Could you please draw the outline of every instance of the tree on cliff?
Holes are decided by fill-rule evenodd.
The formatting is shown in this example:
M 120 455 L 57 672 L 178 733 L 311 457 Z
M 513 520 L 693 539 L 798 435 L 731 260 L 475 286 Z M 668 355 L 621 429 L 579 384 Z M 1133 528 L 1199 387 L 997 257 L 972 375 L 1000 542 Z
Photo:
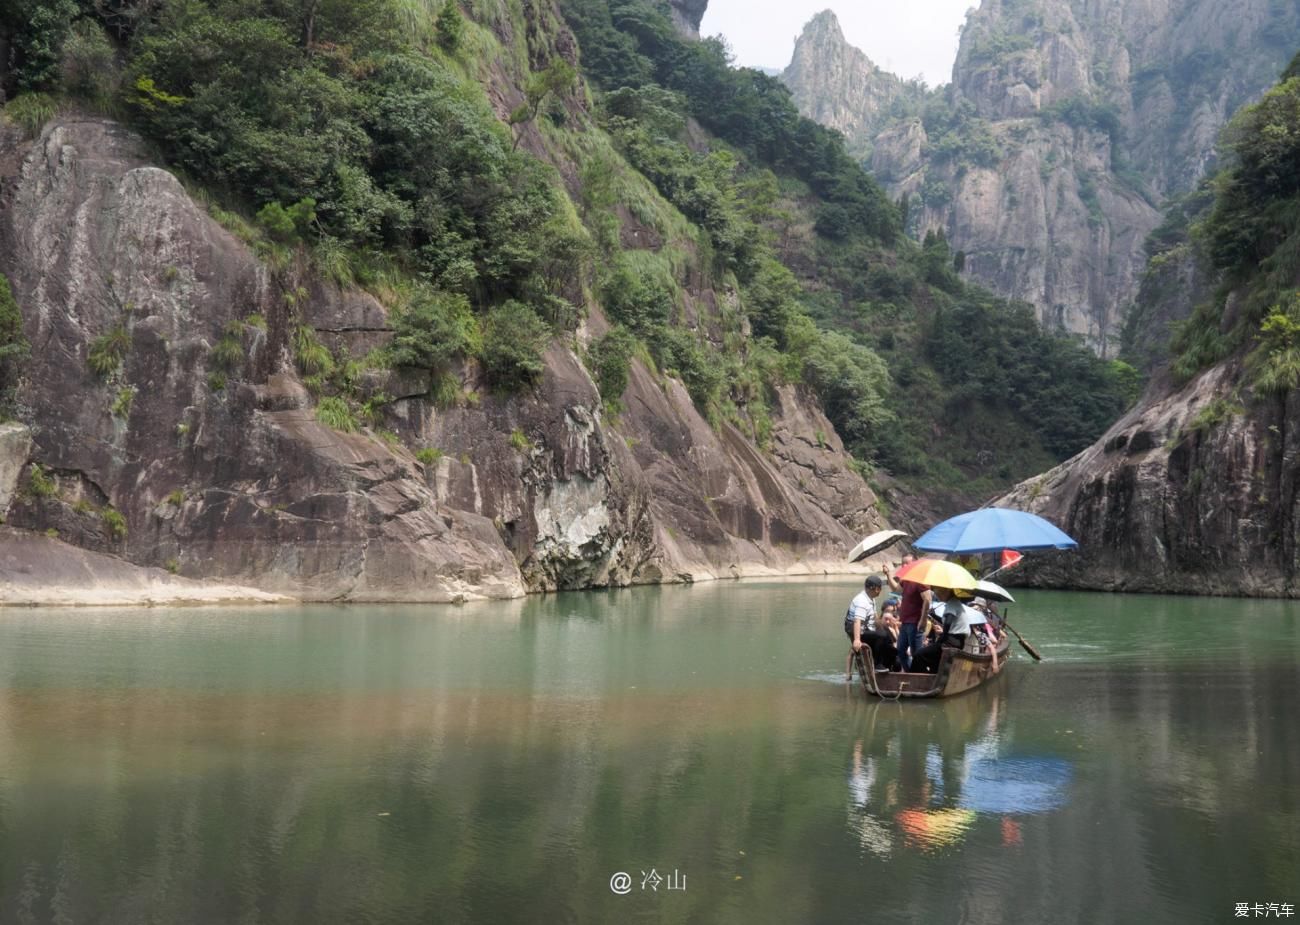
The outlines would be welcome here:
M 511 126 L 525 124 L 536 119 L 542 105 L 553 95 L 558 96 L 568 92 L 572 88 L 576 78 L 576 72 L 570 64 L 561 58 L 557 58 L 544 69 L 531 75 L 524 88 L 525 99 L 510 115 L 508 121 Z M 517 149 L 521 137 L 520 133 L 515 133 L 511 149 Z
M 22 315 L 14 298 L 8 278 L 0 273 L 0 420 L 6 420 L 11 412 L 13 391 L 21 371 L 22 362 L 29 352 L 29 345 L 24 334 Z
M 1250 343 L 1258 344 L 1250 365 L 1262 390 L 1276 392 L 1291 381 L 1290 366 L 1295 362 L 1294 333 L 1295 294 L 1300 276 L 1300 58 L 1297 54 L 1278 83 L 1258 103 L 1245 107 L 1234 117 L 1224 135 L 1225 164 L 1213 181 L 1214 199 L 1212 210 L 1194 228 L 1192 238 L 1225 280 L 1213 297 L 1199 304 L 1187 320 L 1178 325 L 1173 345 L 1173 369 L 1182 379 L 1224 359 Z M 1229 296 L 1236 307 L 1225 325 Z

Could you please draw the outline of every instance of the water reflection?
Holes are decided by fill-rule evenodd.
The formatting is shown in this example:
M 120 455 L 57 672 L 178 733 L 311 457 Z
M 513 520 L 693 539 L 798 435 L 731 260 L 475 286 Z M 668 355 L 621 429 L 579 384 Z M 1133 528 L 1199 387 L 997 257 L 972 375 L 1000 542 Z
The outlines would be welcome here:
M 1029 594 L 1017 625 L 1043 650 L 1073 653 L 1040 666 L 1014 660 L 996 683 L 947 702 L 871 703 L 844 686 L 799 680 L 843 662 L 843 582 L 720 586 L 545 598 L 480 609 L 367 608 L 117 614 L 0 613 L 0 923 L 55 923 L 660 922 L 745 923 L 874 919 L 903 922 L 1209 922 L 1227 919 L 1237 898 L 1289 899 L 1300 864 L 1300 738 L 1291 705 L 1300 680 L 1296 624 L 1283 605 Z M 609 875 L 654 866 L 684 872 L 691 886 L 685 895 L 613 897 Z M 1150 624 L 1177 614 L 1176 649 L 1143 649 Z M 1207 660 L 1204 638 L 1222 643 Z
M 958 844 L 981 820 L 998 825 L 1004 846 L 1019 845 L 1023 838 L 1018 817 L 1051 812 L 1066 806 L 1073 772 L 1072 762 L 1059 756 L 1029 754 L 1011 749 L 1004 735 L 1005 692 L 995 686 L 984 693 L 955 699 L 926 714 L 922 722 L 902 711 L 926 709 L 924 705 L 871 703 L 866 734 L 854 740 L 848 778 L 848 823 L 862 847 L 877 857 L 887 858 L 901 847 L 932 851 Z

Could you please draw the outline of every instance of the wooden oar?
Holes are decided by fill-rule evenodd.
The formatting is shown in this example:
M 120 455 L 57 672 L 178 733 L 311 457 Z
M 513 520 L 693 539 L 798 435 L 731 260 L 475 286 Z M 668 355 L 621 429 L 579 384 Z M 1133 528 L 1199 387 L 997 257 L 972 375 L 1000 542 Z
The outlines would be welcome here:
M 1020 633 L 1004 621 L 1003 624 L 1004 628 L 1010 631 L 1017 639 L 1020 644 L 1031 657 L 1037 661 L 1043 661 L 1043 657 L 1039 654 L 1029 642 L 1022 637 Z
M 1004 615 L 1002 624 L 1004 628 L 1008 630 L 1015 635 L 1020 644 L 1031 657 L 1035 660 L 1040 662 L 1044 659 L 1029 642 L 1022 637 L 1020 633 L 1013 628 L 1006 620 Z

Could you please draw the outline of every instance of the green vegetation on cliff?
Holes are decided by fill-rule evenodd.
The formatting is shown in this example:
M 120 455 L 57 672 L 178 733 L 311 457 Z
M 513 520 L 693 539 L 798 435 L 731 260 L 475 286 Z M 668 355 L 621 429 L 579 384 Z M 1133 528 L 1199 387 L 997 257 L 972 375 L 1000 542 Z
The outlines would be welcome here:
M 571 342 L 584 314 L 599 306 L 614 328 L 581 351 L 608 407 L 616 410 L 634 359 L 680 379 L 710 421 L 734 423 L 761 445 L 767 441 L 773 387 L 793 382 L 814 391 L 855 456 L 908 477 L 987 491 L 1084 447 L 1132 397 L 1127 369 L 1096 360 L 1079 345 L 1040 332 L 1029 311 L 962 282 L 942 236 L 918 243 L 903 236 L 904 216 L 846 151 L 842 137 L 798 115 L 784 85 L 756 71 L 733 68 L 723 44 L 680 38 L 663 4 L 649 0 L 560 0 L 577 45 L 548 0 L 413 4 L 399 0 L 173 0 L 164 4 L 25 0 L 0 16 L 14 51 L 2 84 L 15 97 L 5 111 L 37 126 L 61 99 L 118 112 L 149 138 L 164 159 L 213 199 L 213 213 L 274 267 L 291 313 L 306 295 L 300 281 L 306 269 L 372 290 L 389 309 L 395 339 L 385 354 L 365 360 L 331 352 L 310 329 L 294 321 L 293 353 L 324 419 L 343 430 L 382 418 L 383 394 L 362 391 L 366 363 L 425 369 L 435 401 L 459 401 L 458 372 L 468 361 L 498 390 L 527 389 L 543 371 L 542 351 L 557 336 Z M 214 390 L 240 375 L 242 341 L 233 335 L 215 349 L 206 372 Z M 988 160 L 992 137 L 973 137 L 953 120 L 952 157 Z M 91 360 L 107 376 L 122 360 L 107 346 Z
M 1300 373 L 1296 333 L 1300 328 L 1300 153 L 1300 58 L 1298 54 L 1279 81 L 1260 101 L 1240 111 L 1224 132 L 1225 164 L 1212 183 L 1213 202 L 1204 197 L 1195 215 L 1183 215 L 1174 228 L 1185 227 L 1185 247 L 1218 273 L 1218 286 L 1177 329 L 1173 344 L 1173 371 L 1184 379 L 1242 350 L 1253 347 L 1249 365 L 1256 386 L 1266 392 L 1287 391 Z
M 1082 450 L 1136 395 L 1136 378 L 1131 366 L 1099 362 L 1075 342 L 1043 334 L 1027 306 L 1010 304 L 960 280 L 943 237 L 932 237 L 920 246 L 900 235 L 905 218 L 846 152 L 842 136 L 799 116 L 787 90 L 776 78 L 730 66 L 725 46 L 715 40 L 687 42 L 675 34 L 658 4 L 641 0 L 562 0 L 561 7 L 580 41 L 584 70 L 606 92 L 601 100 L 605 124 L 623 154 L 689 217 L 710 230 L 714 248 L 728 255 L 754 335 L 770 340 L 787 374 L 812 386 L 853 453 L 906 477 L 949 485 L 985 489 Z M 935 105 L 926 118 L 952 158 L 984 164 L 997 159 L 996 143 L 973 113 Z M 705 154 L 686 125 L 691 119 L 717 136 Z
M 0 422 L 7 420 L 12 412 L 13 396 L 23 360 L 29 353 L 29 344 L 24 334 L 22 316 L 14 299 L 8 278 L 0 273 Z

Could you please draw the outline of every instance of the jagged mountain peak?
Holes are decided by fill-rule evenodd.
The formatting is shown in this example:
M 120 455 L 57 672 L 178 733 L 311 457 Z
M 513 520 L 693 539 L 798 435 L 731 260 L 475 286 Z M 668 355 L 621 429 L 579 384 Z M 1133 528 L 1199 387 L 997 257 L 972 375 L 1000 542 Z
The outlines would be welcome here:
M 708 0 L 670 0 L 669 6 L 675 23 L 681 32 L 693 38 L 698 38 L 700 26 L 708 5 Z
M 815 14 L 805 26 L 801 38 L 822 33 L 827 33 L 843 41 L 844 37 L 838 18 L 832 9 L 827 8 Z
M 817 13 L 807 22 L 797 39 L 794 53 L 789 70 L 810 66 L 808 61 L 800 62 L 801 57 L 821 62 L 828 56 L 841 56 L 860 63 L 873 72 L 880 70 L 863 51 L 848 42 L 839 20 L 834 11 L 828 8 Z
M 802 114 L 840 130 L 894 197 L 912 196 L 913 234 L 943 228 L 954 247 L 966 252 L 965 272 L 997 292 L 1034 303 L 1044 324 L 1082 335 L 1103 354 L 1115 349 L 1125 307 L 1132 301 L 1145 259 L 1142 240 L 1159 222 L 1158 203 L 1188 190 L 1213 166 L 1218 133 L 1234 110 L 1264 90 L 1294 52 L 1294 36 L 1300 33 L 1300 5 L 1269 0 L 984 0 L 967 15 L 950 85 L 924 96 L 890 95 L 897 82 L 846 42 L 833 14 L 821 13 L 807 26 L 784 77 Z
M 924 92 L 919 84 L 908 82 L 880 68 L 861 50 L 847 41 L 835 12 L 827 8 L 811 18 L 797 39 L 791 62 L 780 77 L 790 89 L 801 111 L 818 121 L 844 133 L 857 154 L 865 156 L 871 138 L 879 128 L 894 101 L 903 96 L 919 96 Z

